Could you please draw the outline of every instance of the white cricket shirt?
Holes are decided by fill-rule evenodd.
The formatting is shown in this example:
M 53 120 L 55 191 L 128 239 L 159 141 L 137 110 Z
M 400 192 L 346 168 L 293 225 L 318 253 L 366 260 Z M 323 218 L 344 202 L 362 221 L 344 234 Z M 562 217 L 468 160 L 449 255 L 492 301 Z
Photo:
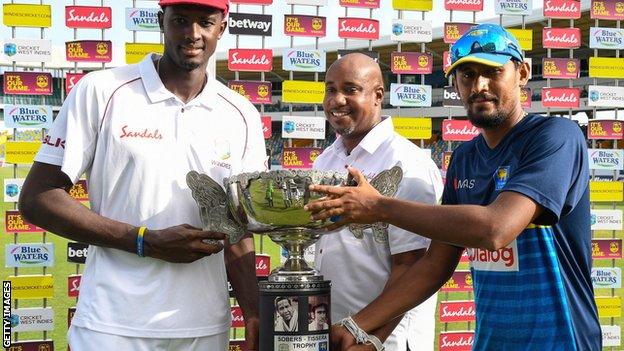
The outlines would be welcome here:
M 355 314 L 375 299 L 382 291 L 391 273 L 391 255 L 429 247 L 430 240 L 393 226 L 388 227 L 388 244 L 379 244 L 373 239 L 371 229 L 365 230 L 364 239 L 356 239 L 347 227 L 335 232 L 326 234 L 316 243 L 315 258 L 315 266 L 325 278 L 332 281 L 331 311 L 332 323 L 336 323 L 343 318 Z M 314 163 L 314 169 L 345 171 L 346 165 L 357 168 L 370 178 L 382 171 L 397 165 L 402 166 L 403 178 L 395 197 L 430 204 L 438 203 L 442 193 L 442 183 L 438 168 L 428 155 L 421 149 L 394 131 L 391 118 L 385 116 L 348 155 L 340 137 L 318 157 Z M 424 343 L 431 342 L 430 350 L 433 346 L 434 320 L 436 299 L 436 294 L 406 315 L 385 343 L 389 351 L 404 350 L 407 337 L 410 333 L 419 333 L 425 336 L 420 342 Z M 414 351 L 417 345 L 409 345 Z
M 88 74 L 72 89 L 35 160 L 60 166 L 74 183 L 86 171 L 91 209 L 100 215 L 137 226 L 145 226 L 150 229 L 161 229 L 185 223 L 201 228 L 198 208 L 186 183 L 186 174 L 192 170 L 207 174 L 220 183 L 224 177 L 240 172 L 264 170 L 266 157 L 260 115 L 252 104 L 211 77 L 200 94 L 186 104 L 165 88 L 157 74 L 152 61 L 158 57 L 149 55 L 138 64 Z M 142 258 L 133 253 L 91 245 L 82 279 L 77 309 L 72 324 L 102 332 L 135 337 L 179 338 L 206 336 L 224 332 L 230 327 L 230 313 L 223 253 L 214 254 L 189 264 L 175 264 L 152 258 Z

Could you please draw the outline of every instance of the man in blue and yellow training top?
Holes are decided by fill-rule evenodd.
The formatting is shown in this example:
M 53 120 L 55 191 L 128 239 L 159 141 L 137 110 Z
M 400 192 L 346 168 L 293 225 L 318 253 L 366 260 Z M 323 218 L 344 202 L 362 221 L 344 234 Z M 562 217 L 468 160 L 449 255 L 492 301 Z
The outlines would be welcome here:
M 350 222 L 366 223 L 385 222 L 433 239 L 427 254 L 417 262 L 381 296 L 352 317 L 360 331 L 369 333 L 423 301 L 434 292 L 450 277 L 465 247 L 468 251 L 474 284 L 476 319 L 474 350 L 566 350 L 601 351 L 601 334 L 590 276 L 591 266 L 591 244 L 588 161 L 586 143 L 579 127 L 569 119 L 527 114 L 521 107 L 520 90 L 528 81 L 530 66 L 525 62 L 517 40 L 499 25 L 483 24 L 472 28 L 452 46 L 450 73 L 471 121 L 482 133 L 454 150 L 448 171 L 441 206 L 411 202 L 382 196 L 369 185 L 358 170 L 349 170 L 358 183 L 358 187 L 331 187 L 315 185 L 310 189 L 332 195 L 307 205 L 316 220 L 340 215 L 335 227 Z M 340 335 L 347 341 L 351 336 L 349 330 Z

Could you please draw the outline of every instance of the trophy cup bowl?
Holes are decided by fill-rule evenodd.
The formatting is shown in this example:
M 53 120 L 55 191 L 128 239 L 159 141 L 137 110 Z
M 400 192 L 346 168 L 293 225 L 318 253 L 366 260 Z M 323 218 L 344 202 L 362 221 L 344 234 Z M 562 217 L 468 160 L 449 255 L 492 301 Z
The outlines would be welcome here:
M 308 190 L 310 184 L 333 185 L 345 184 L 348 175 L 344 172 L 309 170 L 276 170 L 265 172 L 244 173 L 223 179 L 224 192 L 218 183 L 206 175 L 192 171 L 187 174 L 187 182 L 199 207 L 204 229 L 223 232 L 229 235 L 230 242 L 235 243 L 247 232 L 268 235 L 272 241 L 283 247 L 289 255 L 283 266 L 276 269 L 271 275 L 296 276 L 299 280 L 306 276 L 315 276 L 315 271 L 303 260 L 303 251 L 318 240 L 321 235 L 325 233 L 325 228 L 333 222 L 327 220 L 319 221 L 312 220 L 309 212 L 302 207 L 309 202 L 323 196 Z M 215 206 L 220 209 L 215 211 Z

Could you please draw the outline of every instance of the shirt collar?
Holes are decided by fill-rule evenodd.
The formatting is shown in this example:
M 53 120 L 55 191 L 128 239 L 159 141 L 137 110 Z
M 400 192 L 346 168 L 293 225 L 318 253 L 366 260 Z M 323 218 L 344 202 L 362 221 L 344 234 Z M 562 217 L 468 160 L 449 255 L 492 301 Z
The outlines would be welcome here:
M 361 149 L 371 154 L 375 152 L 381 144 L 394 134 L 394 129 L 392 119 L 388 116 L 382 116 L 380 123 L 373 127 L 353 150 L 352 153 L 359 153 Z M 336 144 L 338 152 L 346 155 L 346 149 L 342 141 Z
M 163 56 L 155 54 L 148 54 L 139 64 L 139 68 L 144 87 L 151 102 L 154 103 L 161 102 L 170 99 L 174 99 L 182 103 L 179 98 L 165 87 L 157 73 L 154 63 L 154 61 L 159 59 Z M 198 95 L 186 105 L 203 105 L 209 107 L 209 102 L 213 100 L 211 98 L 214 83 L 207 71 L 206 73 L 208 77 L 206 85 L 199 95 Z

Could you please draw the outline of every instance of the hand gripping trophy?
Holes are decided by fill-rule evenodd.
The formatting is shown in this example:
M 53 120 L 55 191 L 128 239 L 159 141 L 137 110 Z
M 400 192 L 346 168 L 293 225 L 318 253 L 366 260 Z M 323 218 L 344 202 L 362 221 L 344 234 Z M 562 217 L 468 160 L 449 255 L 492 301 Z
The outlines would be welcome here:
M 269 235 L 270 239 L 285 249 L 288 255 L 284 265 L 273 270 L 268 279 L 259 283 L 260 299 L 260 351 L 274 351 L 290 350 L 293 343 L 313 344 L 315 350 L 329 350 L 330 282 L 308 265 L 303 258 L 304 249 L 313 244 L 324 234 L 331 221 L 314 221 L 303 208 L 305 204 L 322 196 L 308 190 L 310 184 L 333 185 L 348 185 L 347 173 L 331 171 L 307 170 L 275 170 L 266 172 L 244 173 L 223 179 L 223 187 L 209 176 L 192 171 L 187 174 L 187 183 L 199 208 L 203 229 L 227 234 L 230 242 L 236 244 L 246 232 Z M 371 180 L 371 184 L 383 195 L 393 196 L 396 192 L 403 175 L 400 167 L 396 166 L 380 173 Z M 387 223 L 375 223 L 370 225 L 350 224 L 349 228 L 356 237 L 361 238 L 365 229 L 371 228 L 375 240 L 381 244 L 387 241 Z

